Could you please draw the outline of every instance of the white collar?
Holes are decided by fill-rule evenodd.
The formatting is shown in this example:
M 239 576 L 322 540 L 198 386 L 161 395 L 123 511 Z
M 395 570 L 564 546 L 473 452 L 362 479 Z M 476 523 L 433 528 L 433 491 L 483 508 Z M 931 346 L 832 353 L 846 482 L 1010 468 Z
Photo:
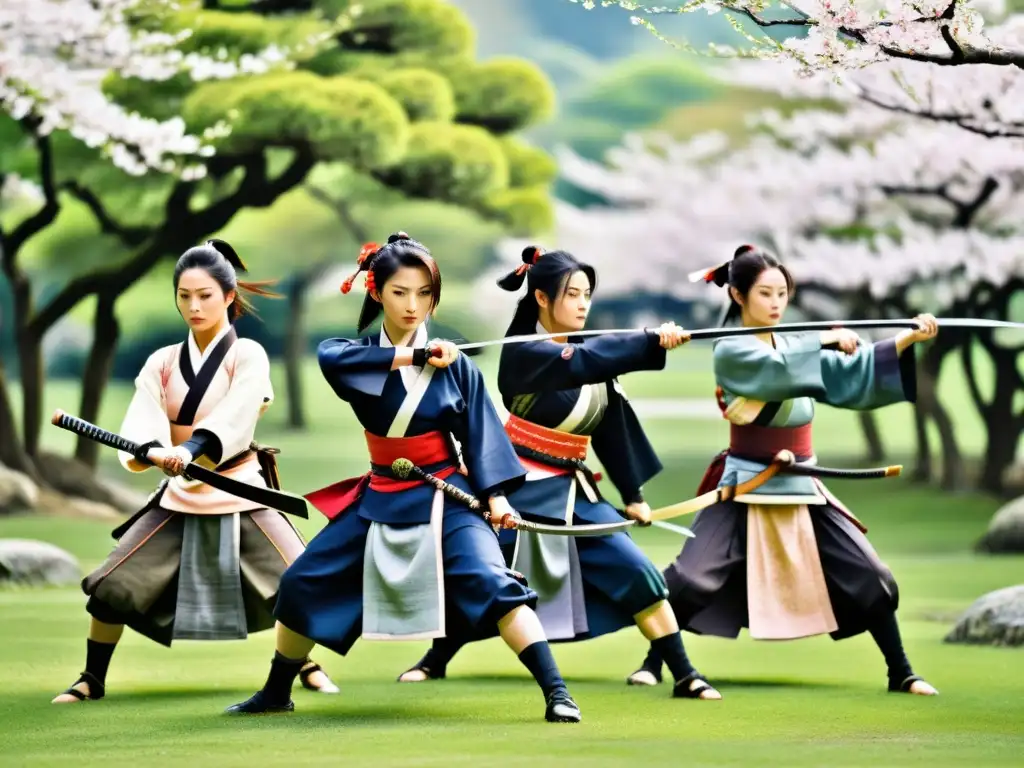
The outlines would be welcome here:
M 211 341 L 207 346 L 205 350 L 201 354 L 193 333 L 190 329 L 187 342 L 188 346 L 189 358 L 193 372 L 197 374 L 202 365 L 210 355 L 219 342 L 231 329 L 232 326 L 229 322 Z
M 422 323 L 417 329 L 408 345 L 414 348 L 421 347 L 425 347 L 428 339 L 426 324 Z M 393 342 L 390 340 L 382 325 L 379 338 L 381 348 L 382 347 L 390 348 L 394 346 Z
M 417 379 L 423 370 L 422 366 L 407 365 L 399 368 L 398 369 L 402 383 L 407 392 L 411 391 Z M 428 339 L 426 324 L 422 323 L 417 329 L 408 345 L 414 348 L 425 347 L 427 343 Z M 390 348 L 394 346 L 382 327 L 380 333 L 380 346 Z

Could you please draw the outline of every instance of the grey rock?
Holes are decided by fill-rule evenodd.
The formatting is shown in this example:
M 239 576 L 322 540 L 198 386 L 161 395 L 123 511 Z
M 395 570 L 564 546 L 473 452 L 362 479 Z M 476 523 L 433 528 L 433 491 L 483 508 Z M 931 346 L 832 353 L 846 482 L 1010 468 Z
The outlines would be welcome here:
M 1024 646 L 1024 584 L 998 590 L 985 595 L 977 600 L 966 610 L 950 633 L 944 639 L 946 643 L 977 644 L 1000 646 Z
M 990 522 L 988 530 L 976 546 L 977 551 L 989 553 L 1024 553 L 1024 497 L 1020 497 L 1006 504 L 995 514 Z
M 35 483 L 26 475 L 0 464 L 0 515 L 18 513 L 34 508 L 38 502 L 39 490 Z
M 82 574 L 79 563 L 73 555 L 56 546 L 42 541 L 18 539 L 0 539 L 0 584 L 14 584 L 26 586 L 63 586 L 81 583 Z

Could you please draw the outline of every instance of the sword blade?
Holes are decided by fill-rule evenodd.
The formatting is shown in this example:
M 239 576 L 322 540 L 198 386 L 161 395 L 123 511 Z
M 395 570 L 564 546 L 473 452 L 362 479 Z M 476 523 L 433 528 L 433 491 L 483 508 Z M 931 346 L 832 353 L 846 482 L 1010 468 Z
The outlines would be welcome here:
M 554 525 L 529 521 L 521 519 L 516 525 L 516 529 L 541 534 L 561 536 L 606 536 L 635 526 L 637 522 L 633 520 L 611 523 L 579 525 Z
M 220 490 L 264 507 L 272 508 L 297 517 L 308 518 L 308 507 L 304 498 L 288 493 L 235 480 L 191 462 L 185 469 L 184 474 Z M 140 450 L 138 444 L 96 425 L 58 410 L 54 414 L 51 420 L 54 425 L 123 452 L 134 454 Z
M 839 328 L 885 329 L 896 328 L 916 328 L 917 324 L 911 319 L 813 321 L 775 325 L 770 329 L 776 333 L 801 332 Z M 1024 330 L 1024 323 L 972 318 L 937 318 L 938 328 L 1009 329 Z M 463 351 L 510 344 L 549 340 L 565 337 L 565 333 L 536 333 L 511 336 L 484 341 L 458 344 L 457 348 Z M 765 332 L 763 327 L 730 327 L 726 328 L 706 328 L 687 331 L 691 339 L 710 340 L 734 336 L 754 335 Z M 644 332 L 654 333 L 653 329 L 641 328 L 599 329 L 577 331 L 567 335 L 574 337 L 586 337 Z
M 652 525 L 681 535 L 688 538 L 694 538 L 695 534 L 690 529 L 661 520 L 653 520 Z

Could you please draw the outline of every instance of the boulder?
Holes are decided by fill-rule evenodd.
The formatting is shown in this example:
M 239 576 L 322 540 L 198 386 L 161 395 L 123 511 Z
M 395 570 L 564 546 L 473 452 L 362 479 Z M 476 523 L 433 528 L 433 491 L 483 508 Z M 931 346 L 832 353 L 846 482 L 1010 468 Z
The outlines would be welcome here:
M 26 475 L 0 464 L 0 515 L 18 513 L 34 508 L 38 502 L 39 490 L 35 483 Z
M 985 595 L 974 602 L 961 617 L 953 629 L 945 638 L 946 643 L 977 644 L 1000 646 L 1024 646 L 1024 584 L 999 590 Z
M 41 541 L 17 539 L 0 539 L 0 585 L 14 584 L 24 586 L 62 586 L 78 584 L 82 578 L 81 568 L 76 558 L 64 550 L 51 544 Z
M 977 551 L 989 553 L 1024 553 L 1024 496 L 1011 501 L 1002 507 L 993 517 L 985 534 L 975 547 Z
M 81 517 L 109 521 L 115 521 L 123 519 L 123 515 L 115 508 L 110 505 L 75 496 L 68 496 L 45 488 L 40 491 L 38 503 L 33 511 L 39 514 L 61 516 Z

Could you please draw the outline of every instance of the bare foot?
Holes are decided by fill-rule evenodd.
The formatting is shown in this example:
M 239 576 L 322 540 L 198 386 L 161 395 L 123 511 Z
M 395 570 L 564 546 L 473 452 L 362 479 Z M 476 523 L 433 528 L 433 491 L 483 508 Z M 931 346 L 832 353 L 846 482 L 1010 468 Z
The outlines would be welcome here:
M 79 703 L 83 700 L 69 693 L 61 693 L 50 702 L 54 704 L 73 703 Z M 71 687 L 88 697 L 90 694 L 90 688 L 88 683 L 83 681 Z
M 656 686 L 660 682 L 650 670 L 644 669 L 640 669 L 630 675 L 627 679 L 627 684 L 641 686 Z
M 907 692 L 916 695 L 931 696 L 938 695 L 939 692 L 930 684 L 923 680 L 915 680 L 910 686 Z
M 411 682 L 422 682 L 428 680 L 429 678 L 425 671 L 421 669 L 411 669 L 402 674 L 397 681 L 404 683 Z

